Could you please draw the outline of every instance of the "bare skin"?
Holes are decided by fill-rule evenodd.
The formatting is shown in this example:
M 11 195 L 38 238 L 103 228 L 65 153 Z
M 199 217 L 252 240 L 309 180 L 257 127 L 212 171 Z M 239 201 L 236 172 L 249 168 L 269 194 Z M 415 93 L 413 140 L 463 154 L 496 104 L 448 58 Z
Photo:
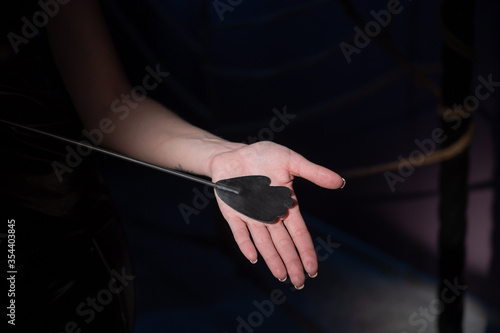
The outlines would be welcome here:
M 247 145 L 227 141 L 184 121 L 174 113 L 152 99 L 146 98 L 124 119 L 120 119 L 118 114 L 111 111 L 110 104 L 124 94 L 130 94 L 131 88 L 116 53 L 100 11 L 98 3 L 94 0 L 74 0 L 60 8 L 60 12 L 52 19 L 47 27 L 52 53 L 77 111 L 85 127 L 89 130 L 99 127 L 100 121 L 104 118 L 110 119 L 116 128 L 110 133 L 105 135 L 102 145 L 132 157 L 169 168 L 182 167 L 195 173 L 210 177 L 213 181 L 247 175 L 264 175 L 269 177 L 274 185 L 286 186 L 293 190 L 292 186 L 294 177 L 302 177 L 320 186 L 331 189 L 340 188 L 344 183 L 343 179 L 333 171 L 312 163 L 300 155 L 285 147 L 271 142 L 263 142 Z M 297 289 L 301 289 L 305 281 L 304 269 L 310 276 L 315 276 L 319 268 L 312 240 L 297 204 L 290 209 L 284 223 L 263 224 L 234 211 L 217 197 L 219 207 L 228 224 L 241 251 L 248 260 L 255 263 L 259 252 L 274 276 L 282 281 L 288 276 Z M 295 202 L 297 196 L 292 191 Z

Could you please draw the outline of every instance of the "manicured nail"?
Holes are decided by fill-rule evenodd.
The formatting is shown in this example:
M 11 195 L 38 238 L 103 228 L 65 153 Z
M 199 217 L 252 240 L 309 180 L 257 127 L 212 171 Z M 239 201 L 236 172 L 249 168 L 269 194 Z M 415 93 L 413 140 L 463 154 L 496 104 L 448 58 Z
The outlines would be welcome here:
M 343 185 L 339 188 L 342 189 L 344 188 L 346 184 L 346 180 L 343 178 L 342 177 L 343 183 Z
M 253 261 L 250 260 L 250 261 L 252 264 L 256 264 L 258 260 L 259 259 L 256 259 Z
M 296 290 L 300 290 L 304 288 L 305 284 L 302 285 L 298 287 L 296 286 L 294 286 Z
M 283 282 L 287 280 L 287 276 L 286 276 L 282 279 L 277 279 L 281 282 Z
M 308 272 L 308 274 L 310 278 L 314 278 L 318 276 L 318 272 L 317 271 L 314 275 L 310 275 Z

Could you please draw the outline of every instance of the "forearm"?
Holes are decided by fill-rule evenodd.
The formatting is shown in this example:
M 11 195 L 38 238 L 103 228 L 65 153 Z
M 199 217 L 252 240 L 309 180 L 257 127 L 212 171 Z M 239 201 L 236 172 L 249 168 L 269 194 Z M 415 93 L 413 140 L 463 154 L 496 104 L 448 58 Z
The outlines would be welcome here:
M 111 124 L 107 133 L 103 135 L 103 146 L 141 160 L 166 167 L 179 169 L 211 177 L 209 165 L 213 155 L 242 146 L 242 144 L 232 143 L 209 133 L 188 123 L 154 100 L 147 98 L 128 113 L 116 113 L 110 108 L 103 113 L 103 118 L 110 119 Z M 100 120 L 96 120 L 86 126 L 90 128 L 98 128 Z

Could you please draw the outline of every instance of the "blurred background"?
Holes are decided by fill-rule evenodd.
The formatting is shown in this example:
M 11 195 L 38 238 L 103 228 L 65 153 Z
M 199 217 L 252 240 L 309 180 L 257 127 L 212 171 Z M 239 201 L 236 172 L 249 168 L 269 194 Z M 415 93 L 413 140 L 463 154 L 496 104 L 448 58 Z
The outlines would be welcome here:
M 103 157 L 98 158 L 125 227 L 135 266 L 138 302 L 136 332 L 437 332 L 437 315 L 446 307 L 438 289 L 440 281 L 439 218 L 441 158 L 402 172 L 400 159 L 423 150 L 416 142 L 429 142 L 441 124 L 439 112 L 444 74 L 442 2 L 410 1 L 289 0 L 285 1 L 238 0 L 132 1 L 104 0 L 103 7 L 119 53 L 133 85 L 141 85 L 147 66 L 171 73 L 150 95 L 193 123 L 227 139 L 249 143 L 267 139 L 287 146 L 314 162 L 325 166 L 347 177 L 347 186 L 341 191 L 327 191 L 298 178 L 294 186 L 320 257 L 319 277 L 306 281 L 306 289 L 295 292 L 290 284 L 277 282 L 262 262 L 252 265 L 241 255 L 215 205 L 202 186 Z M 464 280 L 467 287 L 463 322 L 464 332 L 500 332 L 499 299 L 499 218 L 495 213 L 498 170 L 495 163 L 500 155 L 496 144 L 500 92 L 492 92 L 472 114 L 475 129 L 466 158 L 469 162 L 466 184 L 466 219 Z M 492 0 L 476 0 L 468 11 L 446 12 L 454 21 L 475 22 L 470 30 L 475 54 L 472 67 L 462 70 L 470 79 L 470 95 L 490 74 L 494 82 L 500 81 L 499 3 Z M 375 16 L 398 2 L 397 12 L 389 16 L 390 23 L 372 36 L 357 36 L 368 22 L 377 22 Z

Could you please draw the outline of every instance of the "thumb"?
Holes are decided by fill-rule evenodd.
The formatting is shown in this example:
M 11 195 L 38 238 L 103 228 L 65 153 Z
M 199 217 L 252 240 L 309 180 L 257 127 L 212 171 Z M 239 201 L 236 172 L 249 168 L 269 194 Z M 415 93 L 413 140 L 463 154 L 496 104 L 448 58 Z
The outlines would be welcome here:
M 330 189 L 336 189 L 343 188 L 346 182 L 344 178 L 329 169 L 311 162 L 298 153 L 291 151 L 291 155 L 289 163 L 289 170 L 292 175 L 300 177 L 308 180 L 319 186 Z

